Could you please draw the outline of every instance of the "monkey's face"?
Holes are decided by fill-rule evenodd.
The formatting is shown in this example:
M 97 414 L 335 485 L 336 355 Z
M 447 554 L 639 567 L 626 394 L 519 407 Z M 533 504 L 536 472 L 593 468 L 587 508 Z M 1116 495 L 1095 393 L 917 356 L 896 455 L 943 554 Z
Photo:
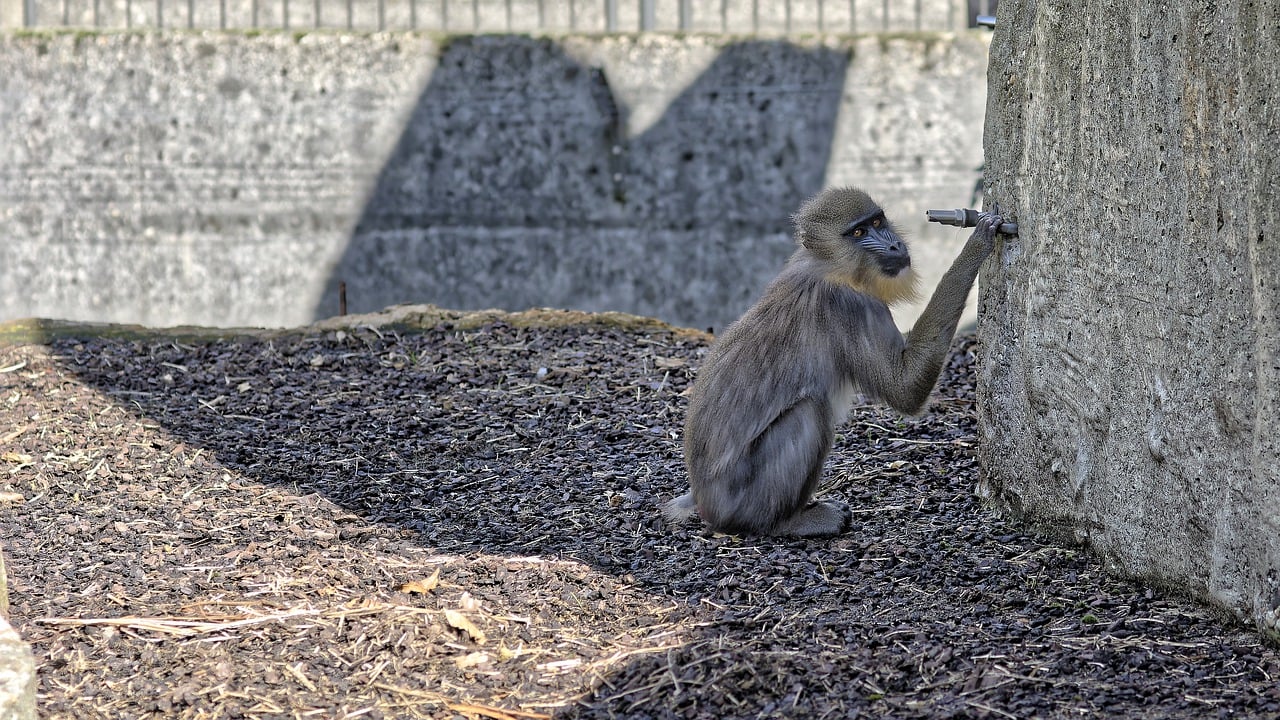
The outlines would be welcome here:
M 840 235 L 868 254 L 881 273 L 890 278 L 896 277 L 910 267 L 910 256 L 907 247 L 879 208 L 875 209 L 849 222 Z
M 865 193 L 854 188 L 831 188 L 804 203 L 795 216 L 798 241 L 815 256 L 830 266 L 827 277 L 873 295 L 888 303 L 913 298 L 915 293 L 915 277 L 911 267 L 909 249 L 879 206 Z

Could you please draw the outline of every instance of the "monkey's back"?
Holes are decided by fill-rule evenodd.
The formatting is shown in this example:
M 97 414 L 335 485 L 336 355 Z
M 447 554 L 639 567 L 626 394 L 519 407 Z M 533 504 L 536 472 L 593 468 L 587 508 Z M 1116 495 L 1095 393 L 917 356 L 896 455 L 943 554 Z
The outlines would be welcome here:
M 756 439 L 780 416 L 801 401 L 813 401 L 830 420 L 831 426 L 843 418 L 854 396 L 864 389 L 857 380 L 858 348 L 851 346 L 849 338 L 862 337 L 866 323 L 893 323 L 886 305 L 843 284 L 827 281 L 804 266 L 807 261 L 802 251 L 788 264 L 760 298 L 739 320 L 729 326 L 713 345 L 696 378 L 685 423 L 684 442 L 686 464 L 693 485 L 732 470 Z

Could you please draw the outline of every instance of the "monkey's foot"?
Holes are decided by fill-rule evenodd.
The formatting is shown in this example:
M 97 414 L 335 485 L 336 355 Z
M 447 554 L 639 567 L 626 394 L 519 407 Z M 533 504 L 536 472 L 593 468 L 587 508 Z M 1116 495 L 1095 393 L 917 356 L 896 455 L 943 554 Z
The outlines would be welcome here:
M 668 523 L 675 524 L 681 524 L 691 519 L 696 513 L 696 505 L 691 493 L 686 493 L 664 504 L 661 509 L 664 516 Z
M 845 503 L 827 500 L 810 503 L 807 507 L 781 522 L 772 529 L 771 534 L 804 537 L 819 537 L 835 535 L 845 532 L 850 526 L 852 518 L 851 510 Z

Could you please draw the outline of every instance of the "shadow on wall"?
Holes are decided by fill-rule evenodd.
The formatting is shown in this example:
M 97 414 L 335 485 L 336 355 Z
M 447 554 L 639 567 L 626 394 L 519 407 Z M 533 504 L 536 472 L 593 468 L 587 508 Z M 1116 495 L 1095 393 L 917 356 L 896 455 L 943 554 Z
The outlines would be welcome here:
M 823 183 L 848 61 L 847 51 L 802 47 L 777 40 L 727 44 L 706 71 L 672 102 L 660 120 L 639 136 L 625 138 L 627 108 L 619 106 L 603 70 L 583 65 L 550 40 L 513 36 L 459 38 L 446 48 L 368 200 L 343 255 L 331 273 L 314 315 L 317 319 L 337 313 L 339 282 L 346 282 L 350 312 L 365 312 L 404 302 L 427 302 L 460 309 L 554 306 L 592 311 L 623 310 L 692 326 L 722 326 L 740 314 L 791 253 L 789 214 Z

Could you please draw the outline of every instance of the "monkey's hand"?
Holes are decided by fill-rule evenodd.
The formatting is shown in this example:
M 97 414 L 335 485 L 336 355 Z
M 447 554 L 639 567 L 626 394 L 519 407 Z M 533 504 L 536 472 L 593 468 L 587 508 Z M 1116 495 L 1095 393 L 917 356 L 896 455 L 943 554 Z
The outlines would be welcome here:
M 997 231 L 1004 221 L 997 204 L 992 210 L 979 213 L 977 222 L 973 233 L 966 244 L 966 251 L 975 252 L 984 260 L 994 249 Z

